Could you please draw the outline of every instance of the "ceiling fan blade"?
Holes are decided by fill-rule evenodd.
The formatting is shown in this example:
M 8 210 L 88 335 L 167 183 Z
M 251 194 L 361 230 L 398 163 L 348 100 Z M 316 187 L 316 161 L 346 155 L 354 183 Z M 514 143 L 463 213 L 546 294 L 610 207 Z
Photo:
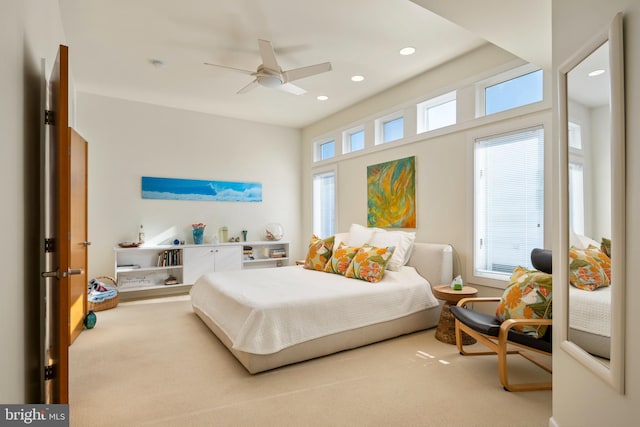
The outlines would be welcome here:
M 276 89 L 289 93 L 296 95 L 301 95 L 307 92 L 303 89 L 297 86 L 290 83 L 284 83 L 281 85 L 276 87 Z
M 237 93 L 238 94 L 243 94 L 253 89 L 257 86 L 258 86 L 258 82 L 257 80 L 253 80 L 252 82 L 240 89 Z
M 263 67 L 278 73 L 280 73 L 281 69 L 276 59 L 274 50 L 272 45 L 270 41 L 259 39 L 259 48 L 263 63 Z
M 289 70 L 282 73 L 284 78 L 286 82 L 294 81 L 300 79 L 314 75 L 330 71 L 332 67 L 330 62 L 324 62 L 326 63 L 317 64 L 313 65 Z
M 204 64 L 207 65 L 226 69 L 243 73 L 243 74 L 254 75 L 255 71 L 246 70 L 227 66 L 216 64 L 209 63 L 205 62 Z

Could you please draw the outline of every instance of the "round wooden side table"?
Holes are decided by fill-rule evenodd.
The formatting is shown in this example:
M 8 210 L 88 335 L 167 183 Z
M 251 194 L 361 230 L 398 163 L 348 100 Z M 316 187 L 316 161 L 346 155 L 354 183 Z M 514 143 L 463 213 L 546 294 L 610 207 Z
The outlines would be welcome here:
M 457 304 L 457 302 L 464 298 L 477 296 L 478 290 L 469 286 L 465 286 L 460 290 L 454 290 L 448 285 L 440 285 L 432 288 L 435 297 L 445 301 L 441 313 L 435 336 L 440 341 L 450 344 L 456 344 L 455 329 L 455 318 L 450 311 L 450 306 Z M 462 335 L 463 345 L 475 344 L 476 340 L 470 336 L 463 332 Z

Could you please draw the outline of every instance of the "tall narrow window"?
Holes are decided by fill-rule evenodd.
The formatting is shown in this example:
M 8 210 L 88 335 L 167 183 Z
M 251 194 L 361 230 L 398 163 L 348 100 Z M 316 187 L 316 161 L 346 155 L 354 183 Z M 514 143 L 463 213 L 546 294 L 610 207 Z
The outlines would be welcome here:
M 322 238 L 332 236 L 335 232 L 336 193 L 335 191 L 336 171 L 325 171 L 313 175 L 313 233 L 317 236 Z
M 511 133 L 476 139 L 474 149 L 474 275 L 506 280 L 516 266 L 531 268 L 530 255 L 532 248 L 544 247 L 544 128 L 540 126 Z
M 584 162 L 585 162 L 582 137 L 582 129 L 580 124 L 569 122 L 568 127 L 569 159 L 569 174 L 568 178 L 569 192 L 569 221 L 570 229 L 575 233 L 581 235 L 585 235 L 585 222 L 584 171 Z

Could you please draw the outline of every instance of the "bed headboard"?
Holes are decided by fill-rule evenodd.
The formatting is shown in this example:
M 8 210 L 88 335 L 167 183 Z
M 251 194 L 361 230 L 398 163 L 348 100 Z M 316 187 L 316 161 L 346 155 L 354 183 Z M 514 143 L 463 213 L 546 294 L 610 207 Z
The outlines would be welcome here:
M 432 287 L 442 284 L 450 284 L 453 278 L 453 250 L 452 246 L 448 244 L 426 243 L 418 243 L 414 243 L 411 256 L 407 265 L 414 267 L 418 272 L 422 276 L 428 280 Z

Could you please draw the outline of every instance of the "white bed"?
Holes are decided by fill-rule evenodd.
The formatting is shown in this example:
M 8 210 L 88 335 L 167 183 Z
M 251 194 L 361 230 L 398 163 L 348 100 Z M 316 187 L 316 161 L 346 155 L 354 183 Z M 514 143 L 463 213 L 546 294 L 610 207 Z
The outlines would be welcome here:
M 192 287 L 191 296 L 193 310 L 251 374 L 433 327 L 438 323 L 441 305 L 431 292 L 431 286 L 450 282 L 452 278 L 452 247 L 444 244 L 414 243 L 409 263 L 398 271 L 386 271 L 382 280 L 375 284 L 330 273 L 308 270 L 298 266 L 264 269 L 252 269 L 215 273 L 200 277 Z
M 608 359 L 610 356 L 611 312 L 611 287 L 604 287 L 591 291 L 582 290 L 569 285 L 569 298 L 570 302 L 569 315 L 569 340 L 575 343 L 588 352 L 594 355 Z

